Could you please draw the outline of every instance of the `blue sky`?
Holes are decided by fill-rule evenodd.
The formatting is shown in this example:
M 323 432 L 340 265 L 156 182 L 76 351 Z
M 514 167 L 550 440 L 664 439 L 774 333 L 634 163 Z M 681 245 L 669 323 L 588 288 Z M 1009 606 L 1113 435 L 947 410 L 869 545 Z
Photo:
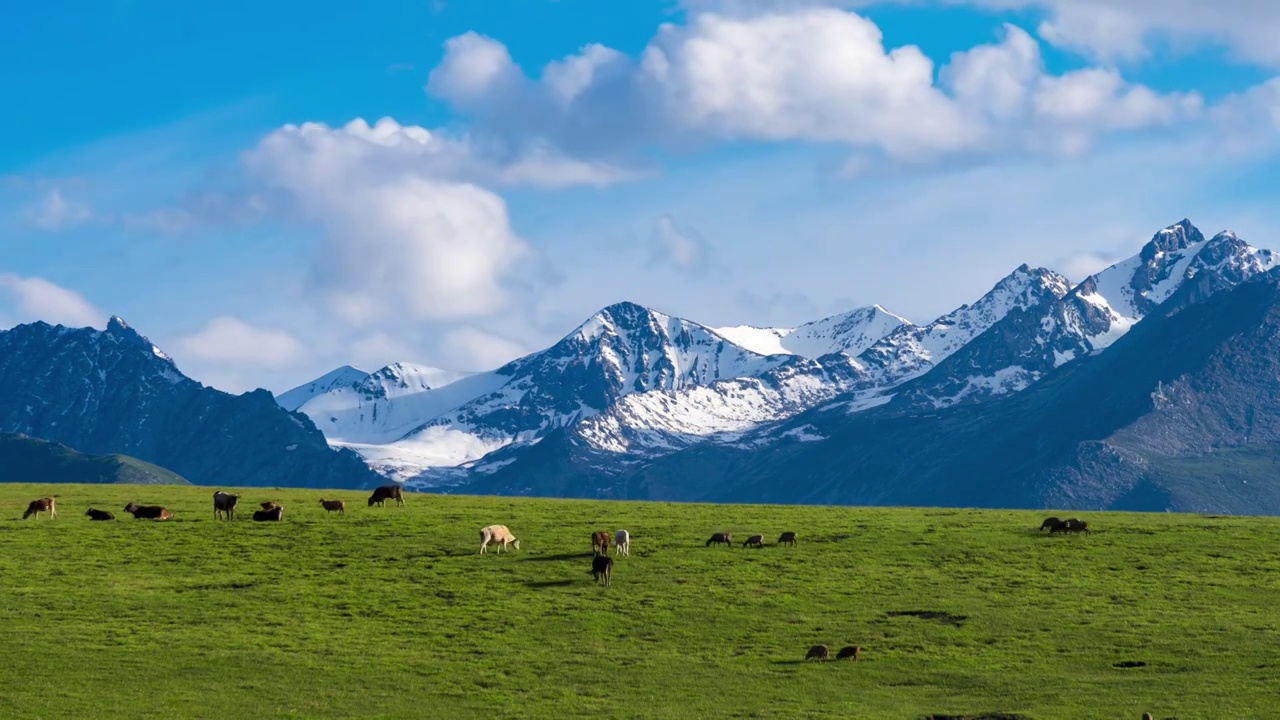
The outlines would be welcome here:
M 184 4 L 122 0 L 8 7 L 0 32 L 0 90 L 14 108 L 0 117 L 0 280 L 0 326 L 36 320 L 100 326 L 117 313 L 161 345 L 193 377 L 234 392 L 262 386 L 279 392 L 345 362 L 369 369 L 401 359 L 460 369 L 484 369 L 552 342 L 602 306 L 625 298 L 708 324 L 794 324 L 875 302 L 922 322 L 973 299 L 1022 262 L 1052 267 L 1076 280 L 1134 252 L 1158 228 L 1188 216 L 1208 233 L 1231 228 L 1256 245 L 1273 247 L 1275 158 L 1280 120 L 1279 8 L 1254 0 L 1230 0 L 1214 10 L 1190 0 L 831 0 L 699 0 L 611 3 L 596 0 L 392 1 L 372 10 L 326 2 Z

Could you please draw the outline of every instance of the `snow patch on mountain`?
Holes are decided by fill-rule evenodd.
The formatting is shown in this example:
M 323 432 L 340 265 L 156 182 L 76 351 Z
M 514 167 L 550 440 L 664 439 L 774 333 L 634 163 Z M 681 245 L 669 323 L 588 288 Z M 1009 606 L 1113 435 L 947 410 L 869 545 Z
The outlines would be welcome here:
M 911 325 L 908 320 L 890 312 L 878 304 L 833 316 L 792 328 L 761 328 L 750 326 L 715 328 L 716 332 L 738 345 L 763 355 L 790 354 L 813 359 L 832 353 L 843 353 L 853 356 L 860 354 L 877 341 L 900 327 Z

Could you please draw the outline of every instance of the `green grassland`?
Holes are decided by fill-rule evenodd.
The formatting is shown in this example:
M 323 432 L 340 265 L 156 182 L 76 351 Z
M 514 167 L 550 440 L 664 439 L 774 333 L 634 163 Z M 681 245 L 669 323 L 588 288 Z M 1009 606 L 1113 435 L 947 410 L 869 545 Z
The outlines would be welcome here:
M 245 489 L 241 520 L 213 521 L 210 488 L 102 485 L 0 486 L 0 718 L 257 718 L 508 718 L 906 718 L 1001 711 L 1041 719 L 1172 717 L 1225 719 L 1279 717 L 1280 519 L 1076 512 L 1097 529 L 1091 536 L 1048 536 L 1034 531 L 1045 512 L 701 505 L 407 495 L 407 507 L 366 508 L 364 493 Z M 612 588 L 597 587 L 590 576 L 590 530 L 621 528 L 633 532 L 632 555 L 617 559 Z M 523 543 L 521 552 L 478 555 L 478 528 L 505 523 Z M 861 662 L 802 663 L 807 647 L 817 643 L 865 646 Z M 767 535 L 764 549 L 703 547 L 711 531 Z M 120 510 L 129 500 L 167 505 L 177 516 L 172 522 L 135 521 Z M 60 518 L 18 520 L 29 499 L 56 492 Z M 252 523 L 250 505 L 265 499 L 286 504 L 283 523 Z M 347 499 L 347 515 L 325 515 L 319 497 Z M 81 515 L 90 506 L 112 510 L 120 520 L 101 524 Z M 798 548 L 772 544 L 784 529 L 800 533 Z

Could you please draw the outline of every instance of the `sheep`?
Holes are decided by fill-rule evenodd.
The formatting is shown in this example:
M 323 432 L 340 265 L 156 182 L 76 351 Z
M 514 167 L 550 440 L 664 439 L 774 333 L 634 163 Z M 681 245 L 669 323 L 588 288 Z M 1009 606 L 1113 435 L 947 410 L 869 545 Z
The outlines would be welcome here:
M 752 535 L 743 543 L 743 547 L 754 546 L 759 548 L 763 548 L 763 535 Z
M 629 556 L 629 550 L 630 538 L 628 530 L 618 530 L 615 534 L 615 555 L 625 555 Z
M 28 507 L 21 518 L 24 520 L 33 515 L 38 516 L 40 512 L 47 512 L 50 519 L 57 518 L 55 498 L 51 497 L 44 497 L 30 502 Z
M 402 487 L 398 484 L 393 484 L 376 488 L 373 492 L 368 501 L 368 506 L 372 507 L 375 504 L 382 506 L 385 500 L 394 498 L 397 502 L 397 506 L 401 506 L 405 505 L 402 492 Z
M 805 657 L 805 661 L 815 659 L 819 661 L 826 661 L 829 657 L 829 648 L 825 645 L 819 644 L 811 647 L 808 651 Z
M 850 645 L 840 649 L 837 654 L 837 659 L 851 659 L 855 661 L 859 659 L 862 649 L 860 646 Z
M 732 541 L 731 534 L 726 532 L 718 532 L 713 534 L 707 542 L 705 546 L 709 547 L 714 544 L 724 544 L 727 546 L 732 547 Z
M 85 515 L 91 518 L 91 520 L 98 521 L 107 521 L 115 519 L 113 514 L 109 512 L 91 508 L 86 511 Z
M 345 502 L 341 500 L 329 500 L 321 499 L 320 502 L 322 506 L 326 511 L 331 512 L 335 511 L 345 515 Z
M 610 586 L 611 582 L 611 571 L 613 563 L 613 559 L 606 554 L 593 556 L 592 569 L 593 576 L 598 583 L 602 582 L 606 586 Z
M 520 550 L 520 543 L 505 525 L 490 525 L 480 530 L 481 543 L 480 554 L 487 554 L 487 545 L 491 542 L 498 543 L 498 547 L 497 551 L 500 552 L 509 545 L 513 545 L 516 550 Z
M 216 491 L 213 496 L 213 501 L 215 520 L 224 517 L 228 520 L 234 519 L 235 510 L 237 506 L 240 496 L 235 494 L 231 494 L 221 491 Z
M 784 544 L 788 544 L 795 546 L 797 542 L 797 537 L 795 532 L 791 531 L 787 531 L 782 533 L 778 541 L 779 545 Z

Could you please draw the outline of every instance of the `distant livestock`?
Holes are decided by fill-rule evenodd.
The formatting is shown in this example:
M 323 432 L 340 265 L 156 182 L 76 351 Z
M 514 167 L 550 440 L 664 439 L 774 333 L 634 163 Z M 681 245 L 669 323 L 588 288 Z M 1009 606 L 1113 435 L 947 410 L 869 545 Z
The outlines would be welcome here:
M 22 516 L 24 520 L 33 515 L 38 518 L 39 513 L 43 512 L 47 512 L 50 519 L 57 517 L 55 499 L 52 497 L 44 497 L 30 502 L 27 509 Z
M 131 502 L 123 509 L 127 512 L 131 513 L 135 519 L 169 520 L 173 518 L 173 513 L 161 506 L 140 506 L 133 502 Z
M 797 542 L 797 537 L 795 532 L 791 531 L 783 532 L 778 541 L 778 544 L 788 544 L 795 546 Z
M 240 496 L 235 494 L 231 494 L 221 491 L 216 491 L 213 496 L 213 501 L 215 520 L 224 517 L 228 520 L 233 520 L 235 512 Z
M 337 512 L 341 514 L 345 514 L 345 502 L 341 500 L 329 500 L 321 499 L 320 502 L 324 509 L 329 512 Z
M 628 530 L 618 530 L 615 534 L 615 555 L 629 555 L 630 536 Z
M 613 564 L 613 559 L 606 554 L 602 555 L 594 555 L 592 565 L 592 572 L 593 576 L 598 583 L 602 583 L 606 586 L 611 585 L 611 571 Z
M 275 505 L 271 510 L 259 510 L 254 512 L 252 518 L 255 521 L 281 521 L 284 508 L 282 505 Z
M 85 515 L 91 518 L 91 520 L 98 521 L 105 521 L 114 520 L 115 518 L 113 514 L 109 512 L 91 508 L 86 511 Z
M 520 543 L 505 525 L 490 525 L 480 530 L 481 544 L 480 553 L 483 554 L 487 553 L 487 547 L 489 543 L 494 543 L 498 544 L 497 552 L 500 552 L 509 545 L 513 545 L 516 550 L 520 550 Z
M 763 548 L 763 535 L 752 535 L 745 540 L 743 544 L 744 547 L 755 546 L 753 547 Z
M 395 498 L 398 507 L 405 504 L 402 493 L 402 487 L 398 484 L 391 484 L 393 485 L 382 486 L 375 489 L 369 499 L 367 504 L 371 507 L 376 504 L 382 507 L 385 500 Z
M 1062 520 L 1056 517 L 1047 517 L 1042 523 L 1039 529 L 1041 531 L 1048 529 L 1051 533 L 1065 524 Z
M 1063 523 L 1050 529 L 1050 533 L 1085 533 L 1092 534 L 1086 522 L 1073 518 L 1061 522 Z
M 811 647 L 806 654 L 805 661 L 815 659 L 821 661 L 826 661 L 829 657 L 829 648 L 825 645 L 820 644 Z
M 858 660 L 862 651 L 862 647 L 851 645 L 840 649 L 837 654 L 837 659 L 851 659 L 855 661 Z
M 610 540 L 610 534 L 606 531 L 594 531 L 592 534 L 592 549 L 594 554 L 607 554 Z
M 717 532 L 712 535 L 705 544 L 706 548 L 714 544 L 724 544 L 727 546 L 732 547 L 732 538 L 730 533 L 724 532 Z

